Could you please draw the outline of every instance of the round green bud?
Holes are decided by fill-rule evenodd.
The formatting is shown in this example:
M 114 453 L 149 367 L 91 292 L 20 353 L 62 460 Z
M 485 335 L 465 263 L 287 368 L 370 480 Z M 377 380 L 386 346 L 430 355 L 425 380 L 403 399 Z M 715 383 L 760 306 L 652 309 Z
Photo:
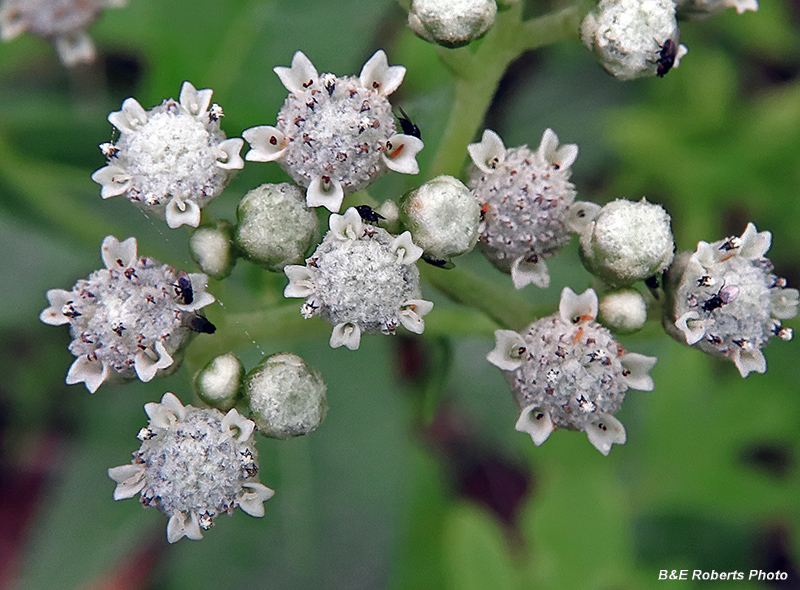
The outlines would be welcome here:
M 327 411 L 326 386 L 318 371 L 308 366 L 299 356 L 289 353 L 280 353 L 266 358 L 245 377 L 243 391 L 251 412 L 251 417 L 262 434 L 271 438 L 286 439 L 307 434 L 315 430 L 323 421 Z
M 272 271 L 279 272 L 288 264 L 301 264 L 304 260 L 306 251 L 320 238 L 317 216 L 313 209 L 308 208 L 304 191 L 291 183 L 264 184 L 248 192 L 238 205 L 237 214 L 238 223 L 234 237 L 236 245 L 243 257 Z
M 478 238 L 480 221 L 480 206 L 473 193 L 460 181 L 450 176 L 443 175 L 435 178 L 403 196 L 400 203 L 400 212 L 401 220 L 412 235 L 414 243 L 421 247 L 429 257 L 445 261 L 473 250 Z
M 214 223 L 201 226 L 194 230 L 190 238 L 189 245 L 192 257 L 203 272 L 217 279 L 223 279 L 230 275 L 236 259 L 233 249 L 233 226 L 227 221 L 221 220 Z
M 624 289 L 604 294 L 599 303 L 599 321 L 608 328 L 621 333 L 630 333 L 638 331 L 645 325 L 647 318 L 647 304 L 643 296 L 634 289 Z
M 223 411 L 231 409 L 235 404 L 241 389 L 244 372 L 243 365 L 233 353 L 227 353 L 213 359 L 201 370 L 195 375 L 194 386 L 196 393 L 204 402 Z
M 421 38 L 450 48 L 461 47 L 484 35 L 495 22 L 498 4 L 493 0 L 413 0 L 408 19 L 408 26 Z

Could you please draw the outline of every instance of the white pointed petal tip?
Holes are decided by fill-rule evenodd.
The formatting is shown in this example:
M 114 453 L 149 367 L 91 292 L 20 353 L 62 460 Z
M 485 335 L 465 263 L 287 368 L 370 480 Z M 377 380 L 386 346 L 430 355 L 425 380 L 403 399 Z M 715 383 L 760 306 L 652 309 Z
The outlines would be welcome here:
M 577 157 L 578 153 L 578 146 L 574 144 L 565 144 L 559 148 L 559 142 L 558 137 L 549 127 L 544 133 L 538 149 L 538 154 L 546 161 L 558 169 L 567 169 L 573 164 Z
M 141 491 L 145 484 L 143 477 L 145 469 L 143 465 L 128 464 L 108 469 L 108 477 L 118 484 L 114 490 L 113 497 L 114 501 L 131 498 Z
M 164 429 L 169 428 L 171 424 L 184 419 L 186 411 L 183 405 L 177 397 L 172 392 L 167 392 L 162 397 L 161 402 L 157 403 L 153 402 L 145 404 L 144 408 L 145 412 L 149 418 L 149 426 Z
M 146 123 L 148 118 L 147 113 L 143 107 L 133 98 L 128 98 L 123 102 L 121 110 L 109 114 L 108 118 L 109 122 L 117 128 L 122 133 L 132 133 Z
M 746 378 L 752 372 L 763 374 L 767 369 L 766 359 L 760 349 L 754 348 L 746 348 L 734 347 L 730 352 L 730 356 L 740 373 L 741 377 Z
M 166 349 L 161 341 L 156 341 L 154 349 L 148 350 L 143 350 L 138 352 L 134 360 L 134 369 L 139 379 L 143 382 L 149 382 L 154 378 L 159 370 L 170 367 L 173 363 L 173 359 Z
M 177 308 L 183 311 L 189 312 L 198 310 L 215 302 L 216 298 L 211 294 L 205 291 L 208 285 L 208 276 L 202 273 L 188 273 L 188 278 L 191 284 L 193 298 L 191 304 L 184 304 L 180 303 L 176 304 Z
M 798 315 L 798 306 L 800 303 L 800 295 L 797 289 L 791 288 L 782 288 L 780 289 L 774 289 L 771 294 L 771 313 L 775 318 L 783 320 L 794 318 Z
M 613 416 L 605 414 L 598 416 L 597 420 L 586 428 L 586 433 L 592 445 L 604 455 L 608 455 L 613 444 L 625 444 L 627 438 L 625 429 L 621 422 Z
M 389 246 L 392 251 L 397 255 L 397 264 L 409 265 L 414 264 L 422 255 L 424 251 L 422 248 L 414 244 L 410 231 L 406 231 L 393 239 Z
M 125 269 L 133 266 L 137 259 L 137 243 L 135 238 L 131 237 L 121 242 L 113 236 L 110 235 L 105 237 L 101 246 L 101 257 L 107 269 Z
M 702 268 L 714 264 L 719 261 L 720 255 L 720 251 L 715 247 L 704 241 L 698 242 L 696 251 L 691 256 L 691 261 Z
M 186 81 L 182 85 L 179 97 L 180 104 L 192 115 L 199 118 L 204 117 L 209 108 L 214 90 L 208 89 L 197 90 L 190 82 Z
M 511 266 L 511 275 L 513 284 L 516 289 L 521 289 L 530 284 L 533 284 L 540 288 L 548 288 L 550 284 L 550 277 L 547 265 L 543 258 L 534 253 L 533 254 L 515 259 Z
M 417 154 L 423 149 L 424 145 L 421 139 L 410 135 L 400 134 L 394 134 L 387 142 L 384 150 L 381 155 L 383 161 L 390 170 L 400 173 L 407 174 L 419 174 L 419 165 L 416 159 Z
M 287 147 L 287 141 L 285 135 L 275 127 L 269 126 L 258 126 L 246 130 L 242 132 L 242 136 L 248 143 L 251 149 L 246 153 L 245 158 L 248 161 L 267 162 L 278 160 L 286 153 Z
M 244 144 L 244 140 L 240 138 L 230 138 L 221 142 L 218 146 L 219 153 L 216 164 L 220 168 L 228 170 L 238 170 L 244 168 L 244 161 L 240 155 L 240 152 Z
M 402 66 L 389 66 L 385 52 L 379 49 L 365 64 L 360 74 L 359 78 L 363 86 L 374 90 L 383 96 L 387 96 L 394 92 L 402 82 L 406 72 L 406 68 Z
M 275 492 L 266 486 L 258 482 L 247 482 L 242 484 L 243 493 L 238 500 L 239 507 L 246 513 L 251 516 L 259 518 L 264 516 L 265 512 L 263 503 L 271 498 Z
M 688 54 L 689 51 L 687 46 L 683 44 L 680 44 L 676 53 L 675 59 L 672 67 L 678 68 L 683 57 Z
M 695 311 L 688 311 L 682 315 L 675 321 L 675 325 L 683 334 L 688 345 L 694 345 L 705 337 L 705 322 L 700 318 L 700 314 Z
M 770 231 L 758 232 L 755 225 L 749 222 L 741 237 L 741 244 L 739 252 L 739 256 L 750 259 L 755 259 L 762 258 L 770 248 L 772 239 L 772 235 Z
M 312 273 L 308 267 L 300 265 L 287 265 L 283 270 L 289 280 L 289 283 L 284 290 L 284 296 L 288 298 L 306 298 L 310 296 L 314 293 L 313 277 Z
M 302 52 L 298 51 L 293 56 L 290 67 L 278 66 L 272 69 L 278 76 L 282 84 L 291 92 L 295 94 L 301 94 L 307 89 L 316 83 L 319 77 L 316 69 L 311 61 Z
M 487 360 L 492 364 L 504 371 L 511 371 L 520 367 L 524 361 L 527 350 L 527 344 L 519 333 L 509 330 L 495 330 L 496 347 L 487 355 Z
M 332 348 L 337 348 L 343 346 L 351 350 L 356 350 L 360 347 L 361 332 L 360 328 L 357 324 L 349 323 L 340 323 L 333 328 L 329 343 Z
M 562 292 L 559 307 L 560 316 L 563 321 L 572 324 L 577 324 L 596 319 L 598 311 L 598 299 L 596 293 L 593 289 L 588 289 L 579 296 L 568 287 L 565 287 Z
M 202 532 L 197 518 L 194 514 L 188 515 L 176 511 L 172 515 L 169 520 L 167 527 L 167 540 L 171 544 L 176 542 L 185 536 L 191 540 L 199 540 L 203 538 Z
M 342 185 L 338 180 L 325 176 L 320 176 L 311 180 L 306 192 L 306 205 L 309 207 L 324 207 L 333 213 L 337 213 L 340 209 L 344 196 L 344 191 Z
M 540 446 L 549 438 L 555 427 L 549 414 L 544 410 L 534 405 L 530 405 L 523 409 L 515 426 L 516 431 L 528 433 L 536 446 Z
M 422 334 L 425 328 L 425 323 L 422 318 L 432 310 L 434 305 L 432 302 L 425 300 L 409 300 L 401 306 L 399 317 L 400 323 L 408 330 L 413 333 Z
M 341 215 L 335 213 L 330 216 L 329 221 L 329 228 L 334 237 L 340 240 L 356 240 L 363 236 L 364 230 L 364 224 L 358 212 L 354 207 L 350 207 Z
M 166 206 L 165 211 L 165 217 L 168 227 L 174 229 L 186 224 L 191 227 L 198 227 L 201 219 L 201 211 L 199 206 L 192 200 L 173 197 Z
M 64 307 L 74 298 L 71 292 L 60 289 L 52 289 L 47 291 L 46 296 L 50 306 L 42 311 L 39 317 L 42 322 L 51 325 L 63 325 L 70 323 L 70 318 L 63 313 Z
M 84 31 L 80 31 L 56 36 L 54 40 L 54 45 L 59 58 L 64 65 L 69 67 L 84 63 L 90 63 L 94 61 L 96 57 L 96 50 L 94 42 L 88 34 Z
M 483 131 L 482 140 L 478 143 L 468 145 L 468 152 L 474 164 L 483 172 L 487 174 L 491 173 L 498 165 L 504 161 L 506 150 L 501 138 L 493 131 L 488 129 Z
M 228 411 L 221 422 L 222 428 L 227 430 L 231 435 L 235 437 L 238 442 L 243 442 L 250 438 L 255 428 L 255 423 L 244 417 L 234 408 Z
M 580 233 L 588 226 L 601 210 L 601 206 L 597 204 L 589 202 L 578 201 L 570 205 L 568 215 L 565 224 L 568 230 L 575 233 Z
M 69 385 L 80 383 L 84 383 L 87 389 L 90 393 L 94 393 L 110 376 L 110 371 L 107 365 L 101 361 L 97 360 L 90 360 L 86 355 L 82 355 L 73 362 L 68 371 L 65 382 Z
M 5 8 L 0 9 L 0 40 L 6 42 L 10 41 L 22 34 L 26 31 L 26 22 L 22 14 L 18 11 Z
M 90 178 L 95 182 L 101 185 L 101 198 L 106 199 L 126 193 L 132 185 L 132 178 L 128 172 L 120 167 L 115 165 L 109 165 L 94 172 Z
M 657 362 L 657 358 L 644 355 L 637 353 L 626 353 L 620 358 L 623 369 L 623 378 L 630 388 L 641 391 L 652 391 L 654 388 L 654 382 L 649 372 Z

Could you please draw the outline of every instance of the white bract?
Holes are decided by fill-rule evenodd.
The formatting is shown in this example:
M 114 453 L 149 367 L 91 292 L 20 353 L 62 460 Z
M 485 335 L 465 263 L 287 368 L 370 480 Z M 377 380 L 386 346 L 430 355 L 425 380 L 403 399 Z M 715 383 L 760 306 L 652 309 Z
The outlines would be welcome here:
M 126 4 L 126 0 L 1 0 L 0 5 L 0 40 L 9 41 L 27 31 L 36 36 L 51 40 L 63 65 L 71 66 L 92 61 L 96 58 L 95 45 L 85 30 L 96 21 L 103 9 L 121 7 Z
M 602 0 L 584 19 L 581 26 L 581 33 L 584 44 L 593 51 L 600 64 L 610 73 L 620 79 L 626 80 L 657 75 L 662 76 L 673 67 L 678 67 L 681 59 L 689 50 L 680 43 L 680 33 L 676 18 L 676 6 L 674 0 Z
M 495 0 L 413 0 L 408 17 L 408 27 L 422 38 L 441 45 L 452 48 L 463 46 L 484 35 L 495 22 L 497 7 Z
M 481 142 L 469 145 L 468 150 L 473 163 L 469 184 L 478 200 L 482 217 L 478 247 L 499 270 L 510 273 L 515 287 L 519 289 L 532 283 L 541 288 L 549 287 L 550 277 L 545 259 L 554 256 L 560 248 L 569 241 L 571 232 L 579 231 L 598 207 L 589 203 L 574 203 L 576 192 L 573 184 L 569 181 L 572 165 L 577 157 L 578 147 L 573 144 L 559 146 L 558 138 L 552 130 L 546 129 L 537 151 L 532 151 L 526 146 L 507 149 L 498 135 L 490 130 L 484 131 Z
M 542 444 L 556 428 L 584 431 L 593 445 L 604 455 L 608 454 L 613 444 L 625 444 L 626 438 L 625 427 L 613 416 L 620 408 L 628 388 L 650 392 L 655 386 L 649 373 L 657 358 L 625 351 L 608 330 L 596 322 L 599 301 L 591 288 L 579 296 L 567 287 L 562 292 L 559 312 L 534 322 L 521 334 L 508 330 L 496 330 L 496 348 L 486 357 L 490 362 L 504 371 L 520 411 L 516 430 L 529 433 L 537 446 Z
M 50 306 L 39 315 L 42 322 L 53 325 L 69 324 L 72 338 L 69 350 L 77 358 L 69 369 L 66 380 L 68 384 L 83 383 L 92 394 L 104 382 L 115 379 L 139 379 L 146 382 L 175 368 L 175 356 L 190 337 L 192 322 L 198 318 L 198 310 L 214 302 L 214 296 L 206 292 L 207 278 L 204 274 L 179 272 L 150 258 L 137 257 L 137 246 L 134 237 L 121 242 L 112 236 L 106 236 L 100 250 L 106 268 L 94 272 L 86 279 L 79 280 L 71 290 L 52 289 L 46 293 Z
M 580 255 L 585 267 L 591 272 L 613 286 L 628 286 L 637 281 L 661 274 L 671 264 L 674 254 L 674 240 L 670 224 L 671 218 L 661 206 L 649 203 L 643 198 L 640 202 L 618 199 L 603 206 L 584 228 L 580 237 Z
M 135 205 L 166 220 L 170 229 L 185 225 L 198 227 L 201 217 L 201 209 L 222 192 L 238 169 L 243 168 L 244 162 L 239 154 L 244 142 L 239 138 L 227 139 L 219 124 L 223 112 L 219 106 L 211 103 L 213 90 L 196 90 L 190 82 L 184 82 L 178 102 L 170 98 L 147 112 L 133 97 L 124 100 L 121 110 L 110 114 L 107 119 L 121 132 L 117 142 L 101 144 L 100 148 L 108 159 L 108 165 L 92 174 L 92 179 L 101 185 L 102 199 L 124 195 Z
M 144 406 L 150 423 L 137 434 L 141 445 L 130 464 L 108 469 L 108 476 L 117 483 L 114 500 L 127 499 L 139 494 L 143 507 L 156 507 L 169 517 L 166 536 L 171 544 L 185 537 L 195 541 L 203 537 L 202 531 L 212 527 L 217 516 L 222 513 L 230 515 L 237 506 L 251 516 L 262 517 L 265 513 L 263 503 L 275 493 L 258 481 L 258 464 L 254 436 L 255 423 L 244 418 L 233 408 L 226 415 L 216 409 L 196 408 L 190 405 L 184 406 L 173 393 L 165 393 L 160 403 L 149 403 Z
M 301 52 L 295 52 L 290 67 L 273 68 L 290 93 L 278 114 L 276 126 L 260 126 L 245 130 L 242 135 L 252 147 L 245 157 L 249 161 L 277 161 L 296 183 L 306 188 L 306 200 L 309 207 L 323 206 L 337 213 L 345 195 L 364 188 L 389 170 L 409 174 L 417 174 L 419 170 L 416 158 L 424 143 L 417 137 L 397 133 L 391 106 L 387 98 L 402 82 L 406 69 L 401 66 L 389 66 L 384 52 L 379 49 L 364 66 L 359 76 L 338 77 L 328 73 L 320 75 L 309 59 Z
M 668 297 L 664 321 L 667 331 L 678 340 L 711 354 L 732 360 L 743 378 L 751 372 L 764 373 L 767 367 L 762 350 L 774 335 L 783 340 L 792 340 L 792 329 L 782 326 L 781 321 L 795 317 L 798 312 L 798 289 L 786 288 L 786 280 L 774 274 L 772 264 L 765 256 L 771 244 L 771 232 L 759 232 L 750 222 L 741 236 L 734 236 L 713 243 L 699 242 L 695 253 L 685 252 L 679 255 L 669 272 L 665 290 Z
M 352 350 L 358 349 L 362 333 L 377 333 L 392 334 L 400 324 L 410 331 L 421 335 L 424 329 L 423 316 L 431 311 L 434 303 L 421 299 L 419 272 L 415 264 L 422 254 L 422 249 L 414 244 L 408 231 L 396 237 L 381 228 L 365 224 L 355 208 L 350 208 L 342 215 L 334 214 L 330 216 L 330 230 L 304 266 L 290 265 L 283 269 L 290 281 L 284 292 L 284 296 L 307 299 L 300 312 L 307 318 L 317 315 L 334 326 L 330 341 L 331 347 L 345 346 Z

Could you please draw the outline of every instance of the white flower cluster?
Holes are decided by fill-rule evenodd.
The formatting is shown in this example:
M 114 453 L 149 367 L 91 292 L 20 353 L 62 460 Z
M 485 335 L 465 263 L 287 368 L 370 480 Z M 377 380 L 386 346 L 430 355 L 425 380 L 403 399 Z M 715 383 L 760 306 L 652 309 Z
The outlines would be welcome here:
M 239 154 L 244 142 L 239 138 L 227 139 L 219 124 L 223 109 L 211 102 L 213 91 L 209 89 L 197 90 L 190 82 L 183 82 L 178 103 L 170 98 L 147 112 L 133 97 L 124 101 L 121 110 L 111 113 L 107 119 L 121 132 L 117 143 L 106 143 L 99 146 L 108 159 L 108 165 L 92 174 L 92 179 L 102 185 L 101 198 L 124 195 L 135 205 L 166 220 L 170 229 L 185 225 L 198 227 L 201 217 L 201 209 L 221 193 L 231 179 L 234 171 L 243 168 L 244 163 Z
M 213 327 L 198 311 L 216 300 L 206 290 L 207 278 L 204 274 L 179 272 L 150 258 L 138 258 L 136 241 L 133 237 L 121 242 L 109 235 L 103 241 L 101 253 L 106 268 L 93 272 L 87 279 L 79 280 L 70 291 L 55 289 L 46 292 L 50 306 L 40 314 L 41 321 L 53 325 L 69 324 L 72 337 L 70 352 L 77 357 L 67 373 L 66 383 L 71 384 L 83 382 L 90 392 L 95 392 L 107 380 L 138 378 L 145 382 L 176 367 L 175 356 L 187 341 L 192 331 L 211 332 Z
M 604 455 L 608 454 L 613 444 L 625 444 L 626 432 L 623 426 L 614 416 L 620 407 L 629 388 L 645 391 L 653 390 L 654 384 L 649 372 L 656 362 L 656 358 L 625 351 L 608 330 L 595 321 L 598 311 L 598 297 L 591 288 L 579 296 L 566 287 L 562 292 L 558 313 L 536 321 L 521 334 L 508 330 L 496 330 L 496 346 L 486 358 L 505 373 L 520 411 L 516 429 L 530 434 L 536 445 L 541 445 L 556 428 L 584 431 L 593 445 Z
M 771 232 L 759 232 L 751 222 L 741 236 L 734 236 L 712 243 L 700 242 L 695 253 L 686 252 L 680 255 L 668 273 L 667 292 L 671 303 L 665 307 L 665 327 L 673 337 L 713 355 L 731 359 L 735 364 L 743 378 L 751 372 L 764 373 L 767 367 L 762 350 L 773 336 L 789 341 L 792 337 L 792 329 L 782 326 L 781 321 L 798 315 L 798 289 L 786 288 L 786 280 L 774 274 L 772 263 L 764 256 L 771 245 Z
M 108 476 L 117 483 L 114 500 L 128 499 L 140 493 L 140 502 L 146 507 L 156 507 L 168 516 L 167 537 L 171 544 L 185 537 L 196 541 L 203 537 L 202 531 L 212 527 L 217 516 L 222 513 L 231 514 L 237 506 L 251 516 L 261 517 L 265 514 L 263 503 L 275 493 L 258 481 L 257 453 L 253 435 L 255 424 L 244 418 L 233 408 L 226 415 L 218 410 L 184 406 L 173 393 L 165 393 L 160 403 L 149 403 L 144 406 L 150 423 L 137 434 L 141 445 L 130 464 L 108 469 Z
M 342 215 L 334 214 L 330 215 L 330 229 L 317 249 L 306 261 L 306 266 L 290 265 L 283 269 L 290 281 L 284 292 L 284 296 L 307 299 L 300 311 L 307 318 L 317 315 L 334 327 L 330 341 L 331 347 L 345 346 L 352 350 L 358 349 L 362 333 L 376 333 L 393 334 L 400 323 L 410 331 L 420 334 L 424 329 L 423 316 L 432 310 L 433 304 L 421 298 L 419 274 L 415 264 L 422 254 L 422 249 L 414 244 L 408 231 L 395 238 L 384 229 L 364 223 L 355 208 L 350 208 Z
M 290 93 L 278 114 L 276 126 L 259 126 L 244 131 L 243 135 L 252 147 L 245 157 L 249 161 L 277 161 L 296 183 L 306 188 L 308 207 L 323 206 L 337 213 L 345 195 L 364 188 L 389 170 L 415 175 L 419 170 L 415 155 L 424 147 L 419 137 L 397 133 L 391 106 L 387 97 L 396 90 L 403 80 L 406 69 L 401 66 L 389 66 L 384 52 L 380 49 L 366 63 L 358 77 L 338 77 L 329 73 L 320 75 L 310 60 L 301 52 L 295 52 L 290 67 L 277 67 L 273 69 Z

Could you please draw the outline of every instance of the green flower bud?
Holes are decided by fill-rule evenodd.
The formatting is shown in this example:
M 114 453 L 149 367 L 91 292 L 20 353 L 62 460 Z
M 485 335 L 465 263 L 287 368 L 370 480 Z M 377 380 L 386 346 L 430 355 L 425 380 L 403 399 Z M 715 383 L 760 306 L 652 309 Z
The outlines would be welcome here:
M 227 353 L 213 359 L 201 370 L 195 375 L 194 382 L 195 392 L 204 402 L 223 411 L 231 409 L 235 404 L 240 393 L 244 374 L 243 366 L 237 357 L 232 353 Z
M 236 260 L 233 250 L 233 226 L 227 221 L 221 220 L 209 225 L 204 225 L 194 230 L 190 238 L 189 245 L 192 257 L 203 272 L 217 279 L 223 279 L 230 275 Z
M 494 23 L 497 11 L 496 0 L 413 0 L 408 19 L 408 26 L 421 38 L 450 48 L 461 47 L 484 35 Z
M 603 295 L 599 303 L 599 319 L 602 324 L 616 332 L 625 333 L 631 333 L 640 330 L 647 321 L 647 304 L 643 296 L 634 289 L 623 289 Z

